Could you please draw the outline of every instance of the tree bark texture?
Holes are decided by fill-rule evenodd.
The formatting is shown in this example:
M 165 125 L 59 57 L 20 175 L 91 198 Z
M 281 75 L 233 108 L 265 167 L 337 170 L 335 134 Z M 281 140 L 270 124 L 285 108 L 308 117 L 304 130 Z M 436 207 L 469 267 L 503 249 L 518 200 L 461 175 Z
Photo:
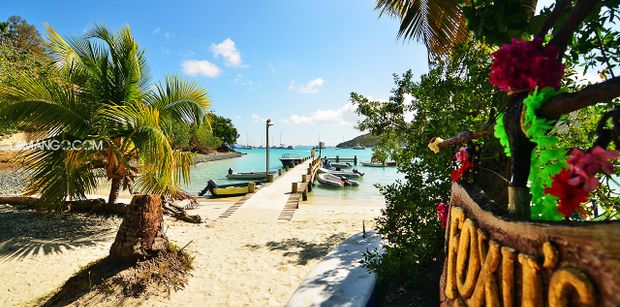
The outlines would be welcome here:
M 140 259 L 151 257 L 165 250 L 168 242 L 168 240 L 163 230 L 163 214 L 162 197 L 159 195 L 135 195 L 121 224 L 115 239 L 110 249 L 110 256 L 117 261 L 122 262 L 134 262 Z

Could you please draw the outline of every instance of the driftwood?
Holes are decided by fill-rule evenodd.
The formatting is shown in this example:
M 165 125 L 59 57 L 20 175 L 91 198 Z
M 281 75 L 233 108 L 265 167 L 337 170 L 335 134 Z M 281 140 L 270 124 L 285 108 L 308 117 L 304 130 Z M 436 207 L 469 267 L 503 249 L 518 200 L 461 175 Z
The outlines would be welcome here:
M 127 213 L 127 205 L 118 203 L 114 205 L 108 205 L 104 199 L 100 198 L 96 199 L 92 199 L 69 201 L 65 201 L 60 208 L 63 212 L 89 213 L 104 214 L 113 214 L 123 216 Z M 16 208 L 37 210 L 40 209 L 39 202 L 39 198 L 20 196 L 6 196 L 4 197 L 0 197 L 0 204 L 6 204 L 18 207 Z
M 65 201 L 60 208 L 63 212 L 88 213 L 97 214 L 113 214 L 122 217 L 126 215 L 128 211 L 128 205 L 120 203 L 113 205 L 108 205 L 104 199 L 99 198 L 97 199 L 91 199 L 71 201 Z M 173 203 L 163 202 L 163 209 L 165 214 L 180 220 L 192 223 L 201 223 L 201 217 L 198 215 L 188 215 L 185 210 L 188 207 L 193 208 L 195 204 L 190 201 L 190 204 L 184 208 Z M 20 196 L 8 196 L 6 197 L 0 197 L 0 204 L 6 204 L 14 206 L 20 209 L 38 210 L 42 208 L 39 205 L 39 198 Z
M 193 223 L 197 223 L 198 224 L 202 222 L 201 216 L 197 215 L 188 215 L 183 207 L 178 206 L 174 204 L 164 202 L 163 205 L 164 213 L 169 215 L 177 219 L 187 222 Z
M 515 306 L 514 302 L 521 302 L 520 306 L 555 306 L 554 302 L 567 300 L 575 305 L 577 299 L 588 299 L 594 304 L 582 304 L 593 306 L 620 306 L 620 239 L 620 222 L 535 222 L 499 216 L 497 206 L 479 189 L 468 185 L 453 183 L 450 205 L 450 214 L 446 232 L 446 245 L 447 255 L 440 290 L 442 306 L 452 306 L 458 300 L 472 304 L 479 301 L 482 293 L 489 291 L 487 299 L 501 300 L 504 306 Z M 458 284 L 458 290 L 450 286 L 450 279 Z M 489 257 L 494 249 L 495 259 Z M 569 284 L 579 285 L 573 289 Z M 500 246 L 501 251 L 491 245 Z M 468 253 L 471 259 L 465 258 Z

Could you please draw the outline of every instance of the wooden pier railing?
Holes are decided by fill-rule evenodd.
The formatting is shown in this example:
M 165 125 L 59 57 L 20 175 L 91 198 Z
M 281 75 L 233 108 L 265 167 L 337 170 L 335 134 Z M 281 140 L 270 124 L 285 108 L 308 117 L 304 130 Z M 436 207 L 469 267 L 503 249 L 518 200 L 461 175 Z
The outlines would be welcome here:
M 312 192 L 312 186 L 316 177 L 318 170 L 321 166 L 321 158 L 315 158 L 310 163 L 306 173 L 301 176 L 301 182 L 292 182 L 291 194 L 300 193 L 303 201 L 307 200 L 307 193 Z M 306 161 L 313 158 L 307 157 L 303 160 Z

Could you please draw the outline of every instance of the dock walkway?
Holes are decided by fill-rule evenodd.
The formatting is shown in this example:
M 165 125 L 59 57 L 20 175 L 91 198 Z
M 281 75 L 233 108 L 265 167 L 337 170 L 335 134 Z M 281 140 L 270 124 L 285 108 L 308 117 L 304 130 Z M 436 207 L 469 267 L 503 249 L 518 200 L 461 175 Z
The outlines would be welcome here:
M 272 183 L 265 187 L 260 189 L 245 202 L 229 219 L 258 219 L 262 220 L 267 219 L 277 220 L 288 201 L 291 191 L 291 187 L 292 183 L 300 180 L 304 174 L 306 174 L 312 160 L 310 159 L 301 163 L 283 174 Z

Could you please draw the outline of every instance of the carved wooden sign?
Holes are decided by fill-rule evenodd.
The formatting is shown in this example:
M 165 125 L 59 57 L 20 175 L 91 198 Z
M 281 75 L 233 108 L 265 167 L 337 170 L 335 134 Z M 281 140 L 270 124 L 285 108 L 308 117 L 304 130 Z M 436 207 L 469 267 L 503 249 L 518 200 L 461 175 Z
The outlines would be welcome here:
M 446 235 L 446 257 L 441 282 L 440 294 L 442 306 L 533 306 L 620 306 L 620 222 L 600 223 L 539 223 L 501 218 L 486 210 L 492 202 L 478 189 L 453 183 Z

